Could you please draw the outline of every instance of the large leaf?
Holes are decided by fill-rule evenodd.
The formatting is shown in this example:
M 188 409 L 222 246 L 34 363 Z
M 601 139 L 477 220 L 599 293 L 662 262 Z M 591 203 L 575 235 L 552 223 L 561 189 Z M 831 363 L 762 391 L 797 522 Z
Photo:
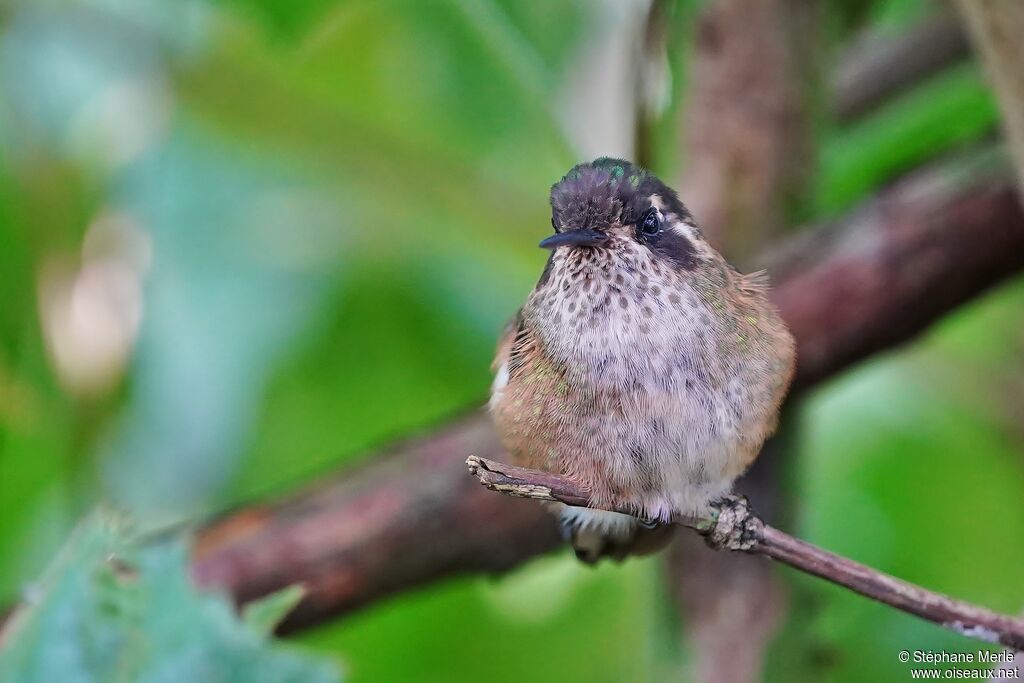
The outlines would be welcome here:
M 13 616 L 0 658 L 0 680 L 11 683 L 175 683 L 185 681 L 219 683 L 332 683 L 340 680 L 335 664 L 274 644 L 263 630 L 238 619 L 230 602 L 222 595 L 197 592 L 188 578 L 186 545 L 177 538 L 137 544 L 126 531 L 122 522 L 96 514 L 78 529 L 38 587 L 29 590 L 27 606 Z
M 819 213 L 830 216 L 849 209 L 858 201 L 867 197 L 880 186 L 928 160 L 977 140 L 993 128 L 998 119 L 994 96 L 975 64 L 964 64 L 941 73 L 887 104 L 869 117 L 847 128 L 833 132 L 821 149 L 821 171 L 818 178 L 817 199 Z

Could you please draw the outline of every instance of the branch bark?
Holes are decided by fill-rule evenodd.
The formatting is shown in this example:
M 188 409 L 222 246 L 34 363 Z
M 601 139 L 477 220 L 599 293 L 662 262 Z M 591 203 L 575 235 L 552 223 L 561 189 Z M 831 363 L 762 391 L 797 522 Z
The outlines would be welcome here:
M 713 549 L 744 552 L 766 556 L 801 571 L 824 579 L 869 598 L 950 629 L 967 636 L 1017 649 L 1024 649 L 1024 620 L 1009 617 L 917 586 L 795 538 L 767 524 L 752 512 L 744 498 L 730 496 L 715 505 L 710 516 L 702 518 L 676 518 L 673 523 L 698 531 Z M 466 462 L 469 472 L 487 489 L 512 496 L 563 503 L 574 506 L 591 507 L 588 491 L 569 478 L 470 456 Z M 632 514 L 625 506 L 609 508 L 617 513 Z
M 506 571 L 561 543 L 552 518 L 534 503 L 493 496 L 465 475 L 462 455 L 472 453 L 494 459 L 502 452 L 486 416 L 478 411 L 426 436 L 414 438 L 375 457 L 367 466 L 279 501 L 239 509 L 207 524 L 198 533 L 192 573 L 201 584 L 221 586 L 242 603 L 293 583 L 303 583 L 309 592 L 283 626 L 286 631 L 316 624 L 388 596 L 447 577 Z M 895 187 L 842 224 L 801 241 L 779 259 L 774 298 L 797 340 L 800 353 L 795 391 L 809 388 L 869 355 L 911 338 L 945 313 L 1024 268 L 1024 220 L 1013 183 L 1005 173 L 950 173 L 940 168 Z

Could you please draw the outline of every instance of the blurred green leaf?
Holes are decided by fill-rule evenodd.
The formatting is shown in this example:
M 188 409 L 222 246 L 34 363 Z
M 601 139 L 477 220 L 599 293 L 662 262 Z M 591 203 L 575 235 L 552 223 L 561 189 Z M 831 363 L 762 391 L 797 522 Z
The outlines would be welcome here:
M 346 675 L 350 681 L 370 683 L 393 680 L 423 683 L 474 683 L 480 681 L 603 681 L 629 683 L 678 679 L 679 671 L 664 668 L 655 648 L 661 626 L 655 618 L 660 578 L 657 560 L 633 560 L 620 565 L 586 568 L 568 554 L 538 560 L 512 575 L 492 580 L 482 579 L 460 580 L 404 597 L 401 602 L 385 604 L 325 629 L 302 635 L 302 642 L 322 650 L 347 652 Z M 403 656 L 394 656 L 397 643 Z
M 14 615 L 0 661 L 0 680 L 16 683 L 130 683 L 176 683 L 180 681 L 218 681 L 224 683 L 329 683 L 340 680 L 334 665 L 274 644 L 266 639 L 263 622 L 257 628 L 238 620 L 230 602 L 218 595 L 197 593 L 188 580 L 185 545 L 177 541 L 150 542 L 140 545 L 131 539 L 121 521 L 96 514 L 78 529 L 39 585 L 29 592 L 29 605 Z M 264 604 L 259 622 L 287 606 L 279 596 L 272 608 Z
M 290 613 L 301 600 L 305 594 L 304 588 L 299 585 L 293 585 L 278 591 L 260 599 L 249 603 L 244 606 L 242 618 L 248 628 L 261 635 L 269 636 L 280 622 Z
M 998 115 L 992 92 L 974 64 L 965 64 L 940 73 L 851 127 L 837 131 L 828 137 L 821 151 L 820 170 L 817 192 L 817 208 L 821 215 L 832 216 L 847 209 L 896 175 L 950 150 L 976 140 L 996 125 Z

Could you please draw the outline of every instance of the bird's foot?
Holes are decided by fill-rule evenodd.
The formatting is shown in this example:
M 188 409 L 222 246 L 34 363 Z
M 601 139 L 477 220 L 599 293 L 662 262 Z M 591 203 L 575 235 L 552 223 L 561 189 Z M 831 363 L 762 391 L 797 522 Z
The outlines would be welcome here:
M 645 516 L 637 516 L 636 518 L 638 523 L 642 528 L 650 530 L 657 528 L 663 525 L 663 522 L 658 519 Z

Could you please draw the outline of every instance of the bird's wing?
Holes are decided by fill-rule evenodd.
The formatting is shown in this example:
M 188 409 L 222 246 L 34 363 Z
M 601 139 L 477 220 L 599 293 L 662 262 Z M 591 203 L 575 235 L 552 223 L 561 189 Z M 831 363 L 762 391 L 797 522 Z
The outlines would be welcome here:
M 522 313 L 520 309 L 504 327 L 499 337 L 496 351 L 496 355 L 491 366 L 492 371 L 496 371 L 507 364 L 509 359 L 518 330 L 522 323 Z
M 528 360 L 536 349 L 536 341 L 520 310 L 505 327 L 499 339 L 496 356 L 491 369 L 499 371 L 503 368 L 507 371 L 509 376 L 514 376 Z

